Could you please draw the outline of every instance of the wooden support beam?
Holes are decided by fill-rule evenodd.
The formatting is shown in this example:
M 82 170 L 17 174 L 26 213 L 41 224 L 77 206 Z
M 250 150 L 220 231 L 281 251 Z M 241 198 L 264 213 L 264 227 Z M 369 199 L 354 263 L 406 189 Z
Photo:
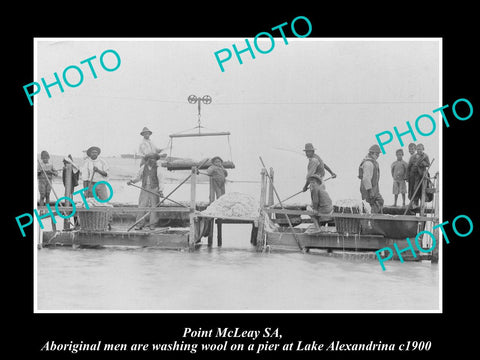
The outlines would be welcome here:
M 72 186 L 72 172 L 73 174 L 72 168 L 72 164 L 68 163 L 66 165 L 65 176 L 64 181 L 65 179 L 65 197 L 72 198 L 72 194 L 71 190 Z M 70 220 L 68 219 L 64 219 L 64 229 L 70 229 Z
M 216 221 L 217 225 L 217 246 L 220 247 L 221 247 L 223 242 L 222 235 L 222 221 L 221 219 L 217 219 Z
M 331 217 L 346 218 L 356 218 L 370 220 L 375 219 L 379 220 L 408 221 L 436 221 L 439 219 L 436 217 L 421 216 L 407 215 L 396 215 L 374 214 L 360 214 L 338 213 L 334 213 L 330 215 Z M 311 216 L 315 215 L 319 215 L 318 212 L 305 210 L 285 209 L 269 208 L 265 208 L 263 212 L 270 213 L 282 214 L 295 215 L 307 215 Z
M 202 133 L 194 133 L 174 134 L 170 134 L 169 137 L 172 138 L 192 137 L 196 137 L 213 136 L 226 136 L 230 135 L 230 132 L 206 132 Z
M 197 167 L 193 166 L 191 170 L 191 181 L 190 204 L 190 208 L 189 219 L 190 223 L 189 242 L 190 249 L 193 250 L 195 249 L 195 223 L 196 217 L 195 219 L 196 203 L 196 181 Z
M 274 192 L 273 188 L 274 176 L 274 171 L 272 167 L 271 167 L 269 171 L 270 176 L 271 180 L 269 183 L 268 191 L 268 195 L 267 206 L 272 206 L 274 203 Z
M 267 179 L 265 169 L 261 169 L 261 188 L 260 201 L 259 205 L 260 211 L 258 222 L 257 243 L 256 241 L 257 250 L 260 251 L 263 249 L 265 232 L 264 234 L 264 217 L 266 201 L 267 185 Z

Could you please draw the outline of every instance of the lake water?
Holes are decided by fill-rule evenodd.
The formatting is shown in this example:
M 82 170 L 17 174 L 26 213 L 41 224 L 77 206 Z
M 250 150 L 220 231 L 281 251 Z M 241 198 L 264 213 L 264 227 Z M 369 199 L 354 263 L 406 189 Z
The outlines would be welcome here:
M 335 257 L 317 253 L 257 253 L 249 243 L 249 226 L 230 224 L 223 227 L 223 248 L 202 246 L 197 252 L 142 249 L 82 249 L 60 248 L 39 250 L 37 256 L 38 310 L 150 310 L 154 311 L 177 310 L 320 310 L 435 310 L 439 308 L 439 266 L 426 261 L 401 263 L 397 261 L 386 262 L 387 271 L 382 271 L 377 260 Z
M 427 261 L 402 263 L 398 261 L 389 261 L 385 263 L 387 270 L 383 272 L 376 258 L 329 256 L 321 251 L 304 254 L 299 252 L 257 253 L 250 243 L 250 225 L 223 224 L 223 248 L 213 247 L 202 246 L 197 252 L 144 249 L 98 249 L 46 248 L 37 251 L 37 310 L 66 311 L 217 311 L 384 311 L 395 310 L 432 311 L 439 310 L 439 265 Z M 117 199 L 135 204 L 139 190 L 126 186 L 124 181 L 112 185 Z M 230 184 L 229 191 L 240 191 L 255 195 L 259 194 L 259 184 Z M 188 200 L 189 185 L 185 184 L 174 200 Z M 206 198 L 206 183 L 200 187 L 199 194 Z M 173 183 L 167 185 L 166 193 L 174 187 Z M 285 191 L 284 197 L 291 195 Z

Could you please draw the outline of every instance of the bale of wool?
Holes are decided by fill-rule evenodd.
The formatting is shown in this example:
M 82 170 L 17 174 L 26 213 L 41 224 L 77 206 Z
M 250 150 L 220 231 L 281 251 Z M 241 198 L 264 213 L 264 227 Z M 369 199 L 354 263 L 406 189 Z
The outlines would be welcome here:
M 334 212 L 341 213 L 364 214 L 364 213 L 371 214 L 371 209 L 370 204 L 364 200 L 352 199 L 340 199 L 335 202 L 334 207 Z
M 206 215 L 221 217 L 235 217 L 239 218 L 246 217 L 259 217 L 259 202 L 253 197 L 249 195 L 237 192 L 232 192 L 225 194 L 209 205 L 202 213 Z

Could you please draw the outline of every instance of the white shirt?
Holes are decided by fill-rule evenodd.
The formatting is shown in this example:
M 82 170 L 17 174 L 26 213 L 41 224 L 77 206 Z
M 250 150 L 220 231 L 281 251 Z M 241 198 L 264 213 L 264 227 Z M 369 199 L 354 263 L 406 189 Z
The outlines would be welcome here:
M 93 171 L 93 167 L 95 166 L 99 169 L 105 172 L 109 173 L 109 167 L 106 161 L 98 157 L 94 160 L 88 157 L 83 165 L 80 170 L 83 181 L 90 181 Z M 93 177 L 92 182 L 105 181 L 109 178 L 104 176 L 97 172 L 96 171 Z
M 148 140 L 144 138 L 140 144 L 139 146 L 138 153 L 144 156 L 150 153 L 157 153 L 159 149 L 149 138 Z

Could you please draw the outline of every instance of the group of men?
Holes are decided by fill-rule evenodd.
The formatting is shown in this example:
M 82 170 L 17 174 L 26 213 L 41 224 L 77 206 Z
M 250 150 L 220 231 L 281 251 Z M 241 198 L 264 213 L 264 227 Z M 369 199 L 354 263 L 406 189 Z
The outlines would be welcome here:
M 151 139 L 152 131 L 145 126 L 140 133 L 142 140 L 138 148 L 138 153 L 141 157 L 140 167 L 135 176 L 126 183 L 130 185 L 141 182 L 138 206 L 148 208 L 156 207 L 163 196 L 164 185 L 162 172 L 158 163 L 163 149 L 155 145 Z M 64 186 L 66 175 L 66 166 L 69 162 L 72 166 L 72 177 L 70 193 L 74 192 L 81 176 L 84 188 L 88 188 L 84 197 L 89 198 L 93 197 L 92 189 L 97 182 L 108 181 L 109 165 L 103 158 L 99 157 L 101 150 L 98 146 L 92 146 L 86 152 L 85 162 L 82 167 L 77 166 L 70 155 L 63 159 L 64 166 L 62 175 Z M 40 195 L 39 205 L 43 206 L 49 203 L 53 177 L 58 175 L 58 172 L 49 161 L 50 157 L 47 151 L 42 151 L 37 175 Z M 211 185 L 211 202 L 225 193 L 225 184 L 228 173 L 223 167 L 223 161 L 220 157 L 216 156 L 211 159 L 211 165 L 207 170 L 206 174 L 212 178 Z M 95 194 L 101 201 L 109 198 L 108 189 L 104 183 L 95 185 Z M 135 230 L 141 230 L 145 225 L 146 212 L 139 212 L 136 219 Z M 151 230 L 155 229 L 158 217 L 156 212 L 150 212 L 148 224 Z
M 162 172 L 158 164 L 163 149 L 156 146 L 150 138 L 153 132 L 146 127 L 139 133 L 143 138 L 139 146 L 138 152 L 142 157 L 139 170 L 135 176 L 126 183 L 130 185 L 141 182 L 141 190 L 138 203 L 140 207 L 156 207 L 163 196 L 164 185 Z M 399 149 L 396 153 L 397 159 L 391 166 L 393 181 L 394 204 L 396 207 L 398 195 L 402 194 L 403 204 L 405 206 L 406 184 L 408 182 L 408 197 L 414 206 L 419 200 L 422 180 L 431 163 L 422 144 L 413 144 L 409 145 L 410 158 L 408 164 L 403 159 L 403 150 Z M 315 149 L 312 143 L 307 143 L 303 150 L 308 160 L 306 181 L 303 187 L 303 193 L 310 188 L 312 207 L 319 215 L 312 218 L 316 226 L 320 227 L 320 222 L 328 221 L 333 211 L 333 204 L 325 186 L 325 172 L 329 172 L 332 179 L 337 176 L 327 164 L 315 153 Z M 380 147 L 375 144 L 370 147 L 367 154 L 360 164 L 358 170 L 361 198 L 370 204 L 373 213 L 383 213 L 384 200 L 379 190 L 380 168 L 377 160 L 380 154 Z M 78 184 L 80 174 L 86 191 L 85 198 L 93 197 L 92 188 L 98 182 L 108 180 L 109 167 L 106 161 L 99 157 L 101 150 L 98 146 L 92 146 L 86 152 L 87 157 L 82 167 L 78 167 L 73 161 L 70 155 L 63 160 L 64 165 L 71 163 L 73 171 L 71 193 Z M 49 162 L 49 155 L 47 151 L 42 151 L 40 166 L 38 170 L 38 178 L 40 197 L 40 207 L 49 202 L 52 176 L 57 176 L 57 172 Z M 210 191 L 211 197 L 211 202 L 225 193 L 225 184 L 228 173 L 223 167 L 223 160 L 217 156 L 212 159 L 206 174 L 212 178 Z M 109 197 L 107 187 L 103 182 L 95 187 L 96 196 L 103 201 Z M 140 231 L 144 226 L 145 212 L 138 214 L 135 228 Z M 156 212 L 150 212 L 149 228 L 154 229 L 158 219 Z M 65 184 L 65 165 L 62 176 Z
M 397 203 L 398 195 L 402 193 L 403 205 L 405 207 L 405 195 L 408 182 L 408 197 L 413 206 L 417 206 L 421 195 L 423 180 L 428 173 L 430 161 L 424 150 L 424 145 L 411 143 L 409 147 L 410 157 L 408 164 L 403 159 L 403 150 L 399 149 L 396 153 L 397 159 L 391 166 L 393 181 L 394 207 Z M 329 216 L 333 211 L 332 201 L 326 190 L 324 182 L 325 170 L 329 172 L 333 179 L 336 175 L 322 160 L 315 152 L 316 148 L 310 143 L 306 143 L 304 151 L 308 160 L 306 182 L 303 188 L 304 193 L 310 187 L 313 210 L 318 211 L 319 215 L 312 218 L 317 228 L 322 220 L 329 220 Z M 381 151 L 379 146 L 375 144 L 370 147 L 367 154 L 360 164 L 358 170 L 358 177 L 360 181 L 360 197 L 370 205 L 372 213 L 383 213 L 384 200 L 379 190 L 380 170 L 378 159 Z

